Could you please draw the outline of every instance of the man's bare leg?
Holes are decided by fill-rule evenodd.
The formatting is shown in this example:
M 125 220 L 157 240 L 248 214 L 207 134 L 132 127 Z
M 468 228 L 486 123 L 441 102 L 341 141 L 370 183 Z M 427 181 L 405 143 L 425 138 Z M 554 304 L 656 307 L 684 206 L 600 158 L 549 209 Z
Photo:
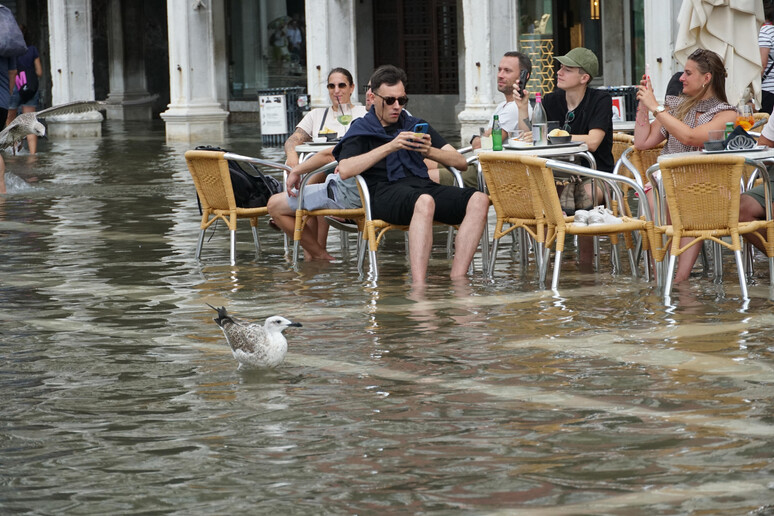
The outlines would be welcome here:
M 476 192 L 469 200 L 466 207 L 466 214 L 459 228 L 455 241 L 455 250 L 451 273 L 451 279 L 463 277 L 467 274 L 471 262 L 481 239 L 487 219 L 487 215 L 489 207 L 489 198 L 481 192 Z
M 426 273 L 432 246 L 433 230 L 433 220 L 435 209 L 435 201 L 430 195 L 424 194 L 417 199 L 414 207 L 414 211 L 409 228 L 409 248 L 412 282 L 415 286 L 425 284 L 426 280 Z

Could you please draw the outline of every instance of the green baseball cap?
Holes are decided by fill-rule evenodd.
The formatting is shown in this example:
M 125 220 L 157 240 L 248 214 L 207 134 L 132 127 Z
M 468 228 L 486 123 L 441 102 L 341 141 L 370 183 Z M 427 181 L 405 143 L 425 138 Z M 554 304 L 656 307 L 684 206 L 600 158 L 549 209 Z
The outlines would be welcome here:
M 589 49 L 582 47 L 577 47 L 568 52 L 566 55 L 556 57 L 555 59 L 565 66 L 583 68 L 587 73 L 593 77 L 597 76 L 598 70 L 598 60 L 595 54 Z

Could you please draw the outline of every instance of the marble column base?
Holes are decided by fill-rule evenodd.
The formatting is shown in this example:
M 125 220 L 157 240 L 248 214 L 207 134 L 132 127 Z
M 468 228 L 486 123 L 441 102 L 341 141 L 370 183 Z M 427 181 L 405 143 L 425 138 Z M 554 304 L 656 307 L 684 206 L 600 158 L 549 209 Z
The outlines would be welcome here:
M 225 124 L 229 114 L 218 107 L 205 108 L 171 108 L 159 116 L 166 122 L 166 142 L 190 142 L 205 141 L 209 143 L 223 143 L 225 132 Z
M 51 137 L 68 138 L 98 138 L 102 136 L 102 126 L 103 116 L 99 111 L 94 112 L 66 115 L 62 115 L 46 118 L 47 130 L 47 135 Z
M 458 117 L 461 127 L 460 131 L 462 146 L 466 146 L 472 136 L 479 135 L 480 129 L 482 127 L 486 128 L 489 124 L 492 115 L 496 107 L 496 104 L 480 104 L 476 105 L 467 105 L 465 109 L 459 113 Z

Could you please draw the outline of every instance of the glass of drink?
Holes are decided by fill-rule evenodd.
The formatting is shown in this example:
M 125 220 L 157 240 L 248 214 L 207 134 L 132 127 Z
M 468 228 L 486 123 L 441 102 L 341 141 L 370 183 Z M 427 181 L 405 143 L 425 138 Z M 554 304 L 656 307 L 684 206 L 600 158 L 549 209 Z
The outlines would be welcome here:
M 754 123 L 754 119 L 751 106 L 745 104 L 737 108 L 737 117 L 734 125 L 735 127 L 740 126 L 746 131 L 750 130 Z
M 339 114 L 337 117 L 338 122 L 347 128 L 351 121 L 352 117 L 351 110 L 349 110 L 348 106 L 343 104 L 339 103 Z

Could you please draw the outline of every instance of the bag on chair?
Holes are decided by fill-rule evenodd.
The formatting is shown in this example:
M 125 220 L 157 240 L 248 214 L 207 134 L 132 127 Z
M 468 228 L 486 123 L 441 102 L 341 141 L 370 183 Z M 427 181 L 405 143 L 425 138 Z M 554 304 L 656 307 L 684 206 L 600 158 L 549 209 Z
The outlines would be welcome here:
M 274 177 L 264 174 L 250 163 L 227 160 L 235 199 L 237 207 L 250 208 L 265 207 L 270 196 L 282 191 L 282 184 Z M 210 146 L 197 146 L 195 150 L 203 150 L 229 152 L 222 148 Z M 250 172 L 245 171 L 244 166 L 250 167 Z
M 23 55 L 28 49 L 21 31 L 10 9 L 0 4 L 0 57 L 17 57 Z

